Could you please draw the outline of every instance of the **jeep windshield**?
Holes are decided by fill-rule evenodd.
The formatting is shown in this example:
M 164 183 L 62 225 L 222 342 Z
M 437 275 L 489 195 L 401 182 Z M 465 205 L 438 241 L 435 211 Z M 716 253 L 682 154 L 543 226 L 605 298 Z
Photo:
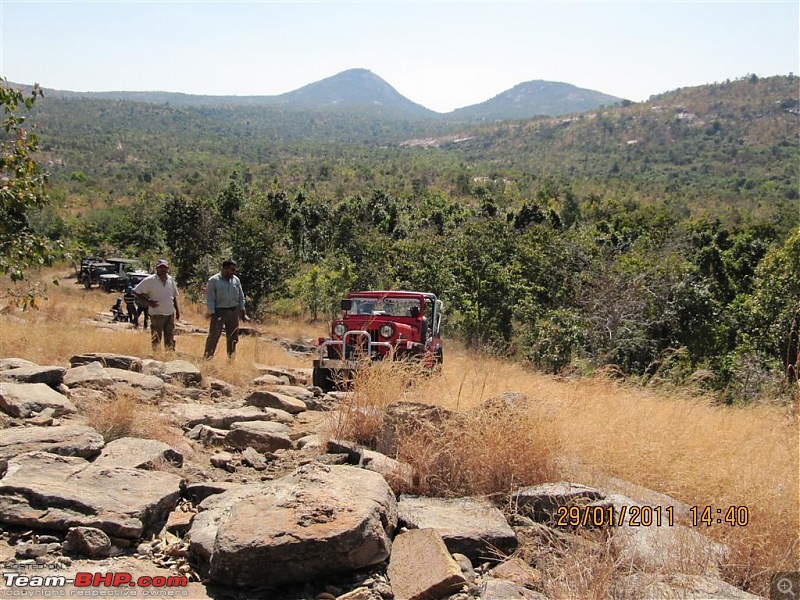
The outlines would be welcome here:
M 410 317 L 414 316 L 412 309 L 416 309 L 415 313 L 419 314 L 420 306 L 420 301 L 415 298 L 398 298 L 388 297 L 384 298 L 366 297 L 353 297 L 349 299 L 352 301 L 351 308 L 345 313 L 349 316 L 356 315 L 381 315 L 403 317 Z

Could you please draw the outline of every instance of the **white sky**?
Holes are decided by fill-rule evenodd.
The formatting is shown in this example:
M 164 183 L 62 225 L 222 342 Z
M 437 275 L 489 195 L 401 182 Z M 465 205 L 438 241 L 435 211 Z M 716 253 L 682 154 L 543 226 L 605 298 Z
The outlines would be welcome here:
M 217 95 L 276 95 L 352 68 L 368 68 L 412 101 L 441 112 L 481 102 L 523 82 L 538 79 L 564 82 L 637 101 L 672 89 L 739 78 L 751 73 L 763 76 L 800 72 L 800 2 L 793 0 L 737 2 L 595 1 L 554 2 L 536 1 L 350 1 L 184 0 L 148 1 L 0 0 L 0 75 L 10 81 L 72 91 L 163 91 Z

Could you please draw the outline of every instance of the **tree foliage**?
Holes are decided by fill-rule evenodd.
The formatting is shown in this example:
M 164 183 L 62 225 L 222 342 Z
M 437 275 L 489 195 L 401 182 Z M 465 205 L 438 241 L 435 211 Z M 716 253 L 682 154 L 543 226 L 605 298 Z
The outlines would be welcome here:
M 12 88 L 4 78 L 0 83 L 0 104 L 3 108 L 3 133 L 0 139 L 0 271 L 9 275 L 13 281 L 22 280 L 29 268 L 44 265 L 53 259 L 55 248 L 49 240 L 32 232 L 28 220 L 32 210 L 43 207 L 48 202 L 45 187 L 47 178 L 36 158 L 39 143 L 36 135 L 23 127 L 25 117 L 17 113 L 20 108 L 32 109 L 35 101 L 43 95 L 38 85 L 33 87 L 28 97 L 22 91 Z
M 552 373 L 608 367 L 647 384 L 698 382 L 730 399 L 755 397 L 770 387 L 752 382 L 772 381 L 797 363 L 799 199 L 796 94 L 787 79 L 778 77 L 674 91 L 645 103 L 607 108 L 568 118 L 475 124 L 376 119 L 376 114 L 286 112 L 278 107 L 260 110 L 65 99 L 35 108 L 51 134 L 41 148 L 55 168 L 52 213 L 24 193 L 41 187 L 34 170 L 17 196 L 27 202 L 23 224 L 31 234 L 63 241 L 91 252 L 170 256 L 179 282 L 197 291 L 224 257 L 236 258 L 251 312 L 265 313 L 277 306 L 318 319 L 337 313 L 338 299 L 351 288 L 416 289 L 437 293 L 446 303 L 446 333 L 472 345 L 503 352 Z

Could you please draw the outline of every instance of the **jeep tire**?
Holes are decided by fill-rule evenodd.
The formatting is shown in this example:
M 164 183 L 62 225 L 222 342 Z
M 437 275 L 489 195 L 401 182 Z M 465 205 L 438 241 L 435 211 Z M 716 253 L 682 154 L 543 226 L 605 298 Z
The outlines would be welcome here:
M 327 392 L 332 391 L 335 387 L 332 375 L 333 375 L 332 370 L 314 365 L 312 372 L 312 384 L 323 390 L 323 392 Z

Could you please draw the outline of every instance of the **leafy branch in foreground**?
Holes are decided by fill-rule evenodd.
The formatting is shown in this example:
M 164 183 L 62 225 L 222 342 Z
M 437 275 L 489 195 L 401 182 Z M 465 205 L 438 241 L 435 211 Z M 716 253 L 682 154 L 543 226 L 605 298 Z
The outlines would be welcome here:
M 51 242 L 34 234 L 29 230 L 28 215 L 32 209 L 44 206 L 48 201 L 45 189 L 47 177 L 35 159 L 38 148 L 37 136 L 23 128 L 25 117 L 16 113 L 23 106 L 30 111 L 38 97 L 44 97 L 38 85 L 34 85 L 28 97 L 22 90 L 12 88 L 3 78 L 0 82 L 0 102 L 4 115 L 2 125 L 4 132 L 0 134 L 0 271 L 10 276 L 12 282 L 24 279 L 26 270 L 49 263 L 53 259 L 54 247 Z

